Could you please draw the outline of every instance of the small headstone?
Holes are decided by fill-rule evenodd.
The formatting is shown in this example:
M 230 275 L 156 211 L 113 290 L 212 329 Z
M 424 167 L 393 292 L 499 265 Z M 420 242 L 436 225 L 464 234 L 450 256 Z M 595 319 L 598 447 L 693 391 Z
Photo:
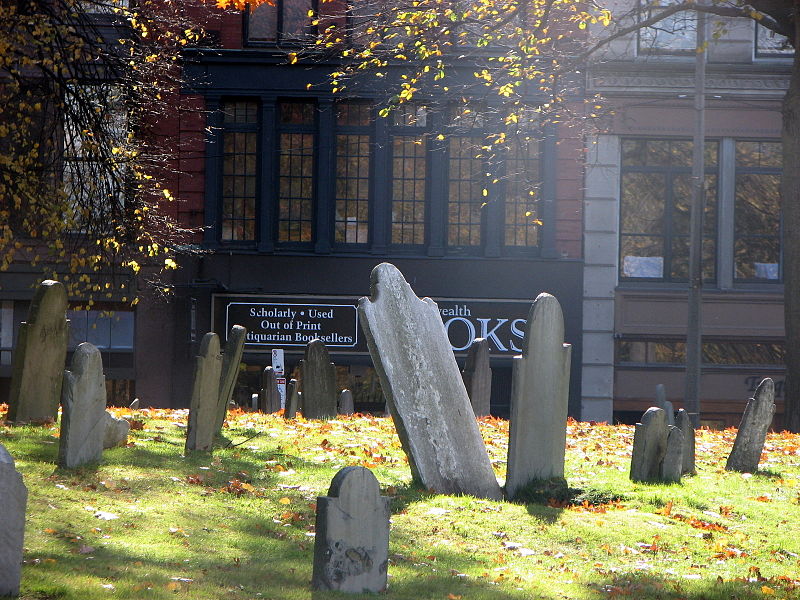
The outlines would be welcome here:
M 676 422 L 676 426 L 680 429 L 683 434 L 682 474 L 695 474 L 695 431 L 688 413 L 683 409 L 679 409 L 677 413 Z
M 292 419 L 296 418 L 297 413 L 299 406 L 299 397 L 298 384 L 296 379 L 291 379 L 287 385 L 286 400 L 286 404 L 284 414 L 285 419 Z
M 222 355 L 222 364 L 219 388 L 219 398 L 215 426 L 215 433 L 221 432 L 227 413 L 228 407 L 232 399 L 235 385 L 238 377 L 247 331 L 245 327 L 238 325 L 233 325 L 228 335 L 228 339 Z
M 3 514 L 0 520 L 0 596 L 17 596 L 19 592 L 23 554 L 23 543 L 25 523 L 25 512 L 28 493 L 20 473 L 16 471 L 13 459 L 4 447 L 0 444 L 0 505 Z
M 104 416 L 105 429 L 103 445 L 103 449 L 108 449 L 123 445 L 127 441 L 127 437 L 130 430 L 130 423 L 126 420 L 122 418 L 117 418 L 107 411 Z
M 675 425 L 675 413 L 673 403 L 667 400 L 665 386 L 662 384 L 656 384 L 656 407 L 661 408 L 665 411 L 667 420 L 667 425 L 671 426 Z
M 140 406 L 140 402 L 139 398 L 135 398 L 130 404 L 129 408 L 131 411 L 135 411 L 139 410 Z
M 667 449 L 668 431 L 666 421 L 666 414 L 663 409 L 656 407 L 651 407 L 644 414 L 640 423 L 636 423 L 635 428 L 631 462 L 630 479 L 639 482 L 654 482 L 659 480 L 661 475 L 661 465 Z
M 490 363 L 489 340 L 482 338 L 475 338 L 468 351 L 464 370 L 462 372 L 462 376 L 475 416 L 486 416 L 490 414 L 490 408 L 492 373 Z
M 371 272 L 371 297 L 360 298 L 358 311 L 371 356 L 403 447 L 408 458 L 413 478 L 427 488 L 443 494 L 466 494 L 488 499 L 502 499 L 502 493 L 495 477 L 437 306 L 430 298 L 419 299 L 396 267 L 388 263 L 381 263 Z M 309 388 L 304 378 L 304 396 Z
M 72 468 L 88 463 L 92 463 L 101 461 L 106 429 L 106 394 L 105 379 L 100 351 L 93 345 L 84 341 L 76 348 L 72 359 L 71 370 L 65 370 L 62 391 L 62 411 L 59 440 L 58 464 L 63 467 Z
M 747 403 L 732 450 L 728 458 L 725 470 L 752 473 L 757 471 L 766 438 L 767 432 L 771 424 L 775 409 L 774 399 L 775 395 L 775 388 L 772 378 L 765 378 L 759 385 L 753 397 Z
M 557 299 L 549 294 L 540 294 L 532 305 L 525 328 L 522 355 L 514 357 L 511 399 L 510 430 L 506 492 L 509 498 L 514 498 L 517 491 L 532 481 L 564 477 L 564 468 L 571 354 L 571 345 L 563 343 L 564 332 L 563 315 Z
M 378 481 L 368 469 L 361 467 L 345 467 L 334 476 L 327 496 L 317 498 L 316 527 L 312 585 L 315 589 L 357 593 L 380 592 L 386 588 L 387 580 L 389 536 L 389 498 L 381 496 Z
M 202 340 L 199 354 L 196 358 L 194 372 L 185 450 L 210 450 L 214 441 L 219 395 L 219 387 L 222 359 L 218 335 L 214 333 L 206 333 Z
M 354 415 L 354 401 L 352 393 L 349 389 L 343 389 L 340 395 L 339 402 L 339 407 L 338 411 L 340 415 Z
M 266 414 L 276 413 L 280 408 L 280 395 L 273 367 L 268 366 L 262 371 L 261 382 L 261 389 L 259 395 L 259 410 Z
M 67 295 L 63 285 L 58 281 L 46 280 L 39 285 L 30 306 L 26 322 L 21 323 L 12 359 L 11 384 L 7 419 L 14 422 L 23 422 L 57 420 L 67 348 L 68 332 L 68 322 L 66 318 Z
M 681 479 L 683 464 L 683 460 L 684 440 L 682 431 L 677 427 L 668 425 L 668 434 L 665 454 L 661 464 L 660 475 L 660 480 L 664 482 L 678 483 Z
M 302 369 L 303 405 L 303 416 L 307 419 L 327 419 L 336 417 L 338 396 L 336 385 L 335 366 L 330 360 L 328 350 L 320 339 L 312 339 L 306 346 Z

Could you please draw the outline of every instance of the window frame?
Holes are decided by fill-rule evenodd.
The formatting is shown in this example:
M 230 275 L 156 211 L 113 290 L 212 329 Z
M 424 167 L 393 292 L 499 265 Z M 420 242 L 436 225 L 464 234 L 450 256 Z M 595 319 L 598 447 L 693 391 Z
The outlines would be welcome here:
M 620 157 L 618 259 L 617 276 L 620 284 L 634 284 L 649 283 L 686 285 L 689 278 L 673 277 L 672 272 L 675 265 L 673 248 L 675 240 L 682 238 L 689 240 L 691 234 L 676 234 L 674 230 L 675 190 L 675 182 L 678 177 L 685 176 L 691 179 L 692 165 L 626 165 L 624 161 L 624 144 L 628 141 L 659 142 L 693 142 L 689 139 L 677 137 L 647 137 L 625 136 L 620 138 Z M 638 232 L 624 232 L 623 227 L 623 204 L 625 175 L 634 173 L 664 175 L 664 193 L 661 218 L 662 222 L 660 233 Z M 628 276 L 624 275 L 623 238 L 636 236 L 658 238 L 662 239 L 662 275 L 658 277 Z M 703 246 L 710 239 L 714 245 L 713 277 L 703 277 L 703 283 L 715 284 L 720 280 L 718 255 L 720 226 L 719 209 L 721 200 L 720 185 L 722 173 L 720 157 L 721 143 L 716 139 L 707 139 L 705 145 L 716 144 L 717 157 L 716 164 L 710 166 L 706 163 L 704 175 L 707 179 L 710 175 L 716 177 L 715 196 L 716 203 L 714 208 L 715 220 L 712 233 L 705 233 L 707 225 L 704 219 Z M 689 259 L 687 247 L 687 263 Z
M 668 35 L 669 39 L 663 43 L 658 43 L 659 30 L 665 21 L 660 21 L 649 27 L 639 27 L 636 32 L 636 48 L 638 56 L 655 56 L 668 57 L 666 56 L 689 58 L 694 56 L 697 36 L 696 31 L 696 18 L 694 18 L 694 27 L 689 30 L 691 47 L 681 48 L 672 48 L 669 42 L 685 35 L 679 35 L 674 31 Z M 679 3 L 679 0 L 661 0 L 657 2 L 648 2 L 648 0 L 639 0 L 639 15 L 640 21 L 649 18 L 654 12 L 668 7 L 673 4 Z M 680 11 L 665 19 L 686 19 L 690 11 Z M 652 32 L 652 38 L 649 43 L 643 40 L 643 35 L 649 31 Z

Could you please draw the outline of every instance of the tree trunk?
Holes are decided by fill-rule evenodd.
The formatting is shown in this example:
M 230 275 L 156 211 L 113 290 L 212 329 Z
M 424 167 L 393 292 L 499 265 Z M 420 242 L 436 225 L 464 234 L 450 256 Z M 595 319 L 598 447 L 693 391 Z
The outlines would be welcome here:
M 795 53 L 789 88 L 784 100 L 783 109 L 782 139 L 783 145 L 783 171 L 781 183 L 783 230 L 783 268 L 785 288 L 785 338 L 786 354 L 785 358 L 786 374 L 784 397 L 784 428 L 796 433 L 800 431 L 800 53 Z

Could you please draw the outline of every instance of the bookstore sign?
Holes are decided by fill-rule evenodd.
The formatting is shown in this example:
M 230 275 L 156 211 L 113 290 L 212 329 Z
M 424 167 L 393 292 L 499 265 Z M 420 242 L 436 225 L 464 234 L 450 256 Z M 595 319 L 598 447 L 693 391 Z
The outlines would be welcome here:
M 280 296 L 214 295 L 212 308 L 215 326 L 224 336 L 235 323 L 247 327 L 246 350 L 250 352 L 269 352 L 273 348 L 299 349 L 315 338 L 322 340 L 329 348 L 343 352 L 368 352 L 367 346 L 359 326 L 357 308 L 358 299 L 337 297 L 291 298 Z M 531 305 L 531 301 L 499 300 L 436 299 L 437 305 L 453 350 L 458 353 L 464 353 L 477 337 L 489 340 L 490 350 L 495 355 L 515 355 L 521 352 L 525 324 Z

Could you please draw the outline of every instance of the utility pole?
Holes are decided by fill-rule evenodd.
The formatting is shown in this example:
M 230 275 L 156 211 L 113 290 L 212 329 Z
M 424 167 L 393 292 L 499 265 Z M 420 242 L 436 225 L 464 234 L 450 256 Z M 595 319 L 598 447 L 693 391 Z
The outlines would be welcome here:
M 706 17 L 704 12 L 696 11 L 696 48 L 694 101 L 695 115 L 693 142 L 692 195 L 690 218 L 688 315 L 686 345 L 685 405 L 694 427 L 698 427 L 700 420 L 700 391 L 702 352 L 702 291 L 703 271 L 702 267 L 703 241 L 703 221 L 705 201 L 705 166 L 704 161 L 705 139 L 705 95 L 706 37 L 705 33 Z

